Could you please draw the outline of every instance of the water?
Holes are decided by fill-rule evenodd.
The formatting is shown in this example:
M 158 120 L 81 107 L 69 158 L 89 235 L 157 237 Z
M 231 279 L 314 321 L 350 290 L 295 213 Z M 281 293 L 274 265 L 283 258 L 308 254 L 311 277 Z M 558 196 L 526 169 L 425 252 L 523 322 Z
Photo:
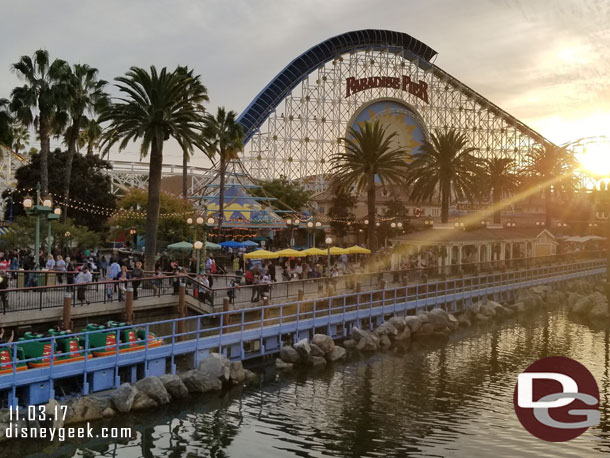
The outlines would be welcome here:
M 445 342 L 414 343 L 407 348 L 355 359 L 318 372 L 276 377 L 256 388 L 236 389 L 224 394 L 196 398 L 152 412 L 146 412 L 96 423 L 96 428 L 102 425 L 134 427 L 134 438 L 117 442 L 102 439 L 50 445 L 46 443 L 10 443 L 11 456 L 126 457 L 327 457 L 423 456 L 428 457 L 540 457 L 599 456 L 610 452 L 609 396 L 610 392 L 610 334 L 607 329 L 597 330 L 569 319 L 564 311 L 554 310 L 515 321 L 462 331 Z M 597 379 L 601 396 L 601 424 L 568 443 L 547 443 L 533 437 L 522 428 L 513 411 L 512 397 L 517 375 L 536 359 L 552 355 L 564 355 L 584 363 Z

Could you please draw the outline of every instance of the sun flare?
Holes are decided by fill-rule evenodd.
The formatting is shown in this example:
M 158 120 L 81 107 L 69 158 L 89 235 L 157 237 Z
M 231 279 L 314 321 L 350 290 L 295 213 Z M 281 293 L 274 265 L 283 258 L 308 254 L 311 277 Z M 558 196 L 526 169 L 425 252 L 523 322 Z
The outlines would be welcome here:
M 582 151 L 576 152 L 576 158 L 579 160 L 580 168 L 583 172 L 596 177 L 606 177 L 610 175 L 610 139 L 605 139 L 602 141 L 598 141 L 590 143 L 583 147 Z

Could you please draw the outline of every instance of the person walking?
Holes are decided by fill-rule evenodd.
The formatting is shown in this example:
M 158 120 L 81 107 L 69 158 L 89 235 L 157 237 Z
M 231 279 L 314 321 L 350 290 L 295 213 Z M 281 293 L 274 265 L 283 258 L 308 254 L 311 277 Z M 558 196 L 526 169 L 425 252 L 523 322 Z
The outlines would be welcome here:
M 107 275 L 108 263 L 105 256 L 102 256 L 100 261 L 99 266 L 101 273 L 101 277 L 106 279 Z
M 77 275 L 74 282 L 77 286 L 77 298 L 80 302 L 80 304 L 82 307 L 85 301 L 88 306 L 90 303 L 86 298 L 86 284 L 91 283 L 92 279 L 92 276 L 88 269 L 88 267 L 86 264 L 82 266 L 81 271 Z
M 234 278 L 229 281 L 227 294 L 228 298 L 229 296 L 230 302 L 233 306 L 235 303 L 236 292 L 237 288 L 239 288 L 238 284 L 235 278 Z
M 57 278 L 57 283 L 59 284 L 63 284 L 63 281 L 64 273 L 66 270 L 66 263 L 61 255 L 57 255 L 57 260 L 55 264 L 55 269 L 57 272 L 56 276 Z
M 141 283 L 141 279 L 144 275 L 142 268 L 142 261 L 137 261 L 135 266 L 131 273 L 132 283 L 134 295 L 134 300 L 138 300 L 138 289 Z

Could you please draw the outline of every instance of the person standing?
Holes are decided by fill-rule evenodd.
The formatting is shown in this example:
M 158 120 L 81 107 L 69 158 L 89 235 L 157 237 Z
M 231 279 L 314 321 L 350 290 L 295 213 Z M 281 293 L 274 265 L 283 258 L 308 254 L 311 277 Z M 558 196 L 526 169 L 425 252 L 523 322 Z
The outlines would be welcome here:
M 55 264 L 55 269 L 57 272 L 56 276 L 57 278 L 57 283 L 59 284 L 63 284 L 63 279 L 64 273 L 66 270 L 66 263 L 63 259 L 61 255 L 57 255 L 57 260 Z
M 71 286 L 74 282 L 74 275 L 75 267 L 69 256 L 68 255 L 65 259 L 66 277 L 66 283 Z M 73 290 L 70 288 L 68 288 L 68 290 Z
M 49 254 L 46 261 L 45 268 L 48 270 L 53 270 L 55 266 L 55 261 L 52 254 Z
M 138 289 L 141 283 L 141 279 L 144 275 L 142 268 L 142 261 L 137 261 L 135 266 L 132 271 L 131 276 L 133 280 L 132 283 L 133 288 L 134 300 L 138 300 Z
M 80 305 L 83 306 L 84 301 L 88 306 L 90 303 L 86 298 L 86 285 L 92 281 L 92 277 L 86 264 L 82 266 L 81 271 L 77 275 L 74 282 L 77 286 L 77 298 L 80 302 Z
M 121 271 L 117 280 L 118 280 L 119 297 L 118 301 L 123 301 L 125 296 L 127 286 L 127 282 L 130 278 L 129 273 L 127 270 L 127 266 L 125 265 L 121 267 Z
M 106 278 L 107 276 L 108 263 L 105 256 L 102 256 L 100 262 L 99 266 L 100 268 L 102 278 Z
M 0 298 L 2 302 L 3 312 L 5 315 L 8 308 L 8 304 L 7 289 L 9 285 L 9 279 L 6 270 L 2 269 L 0 272 Z
M 115 259 L 113 259 L 111 264 L 110 267 L 110 277 L 115 280 L 120 276 L 121 268 L 121 267 L 117 261 L 116 257 Z

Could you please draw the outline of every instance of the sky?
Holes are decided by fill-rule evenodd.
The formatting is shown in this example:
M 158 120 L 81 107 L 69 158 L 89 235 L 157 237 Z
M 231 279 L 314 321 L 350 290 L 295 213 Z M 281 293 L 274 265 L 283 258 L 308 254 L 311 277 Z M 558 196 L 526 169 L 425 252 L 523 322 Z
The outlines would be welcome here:
M 9 69 L 21 56 L 42 48 L 47 49 L 52 58 L 61 58 L 71 63 L 86 63 L 99 69 L 100 77 L 109 81 L 127 71 L 130 66 L 165 66 L 188 65 L 200 74 L 210 96 L 209 111 L 221 105 L 240 113 L 266 84 L 288 63 L 304 51 L 326 39 L 348 31 L 369 28 L 393 30 L 409 34 L 437 50 L 436 64 L 550 140 L 558 144 L 590 136 L 610 134 L 610 0 L 596 0 L 249 0 L 0 0 L 2 14 L 0 18 L 0 97 L 7 97 L 20 80 Z M 181 163 L 181 154 L 175 144 L 165 150 L 165 162 Z M 135 147 L 112 158 L 128 160 L 139 160 Z M 193 165 L 205 165 L 204 159 L 194 159 Z

